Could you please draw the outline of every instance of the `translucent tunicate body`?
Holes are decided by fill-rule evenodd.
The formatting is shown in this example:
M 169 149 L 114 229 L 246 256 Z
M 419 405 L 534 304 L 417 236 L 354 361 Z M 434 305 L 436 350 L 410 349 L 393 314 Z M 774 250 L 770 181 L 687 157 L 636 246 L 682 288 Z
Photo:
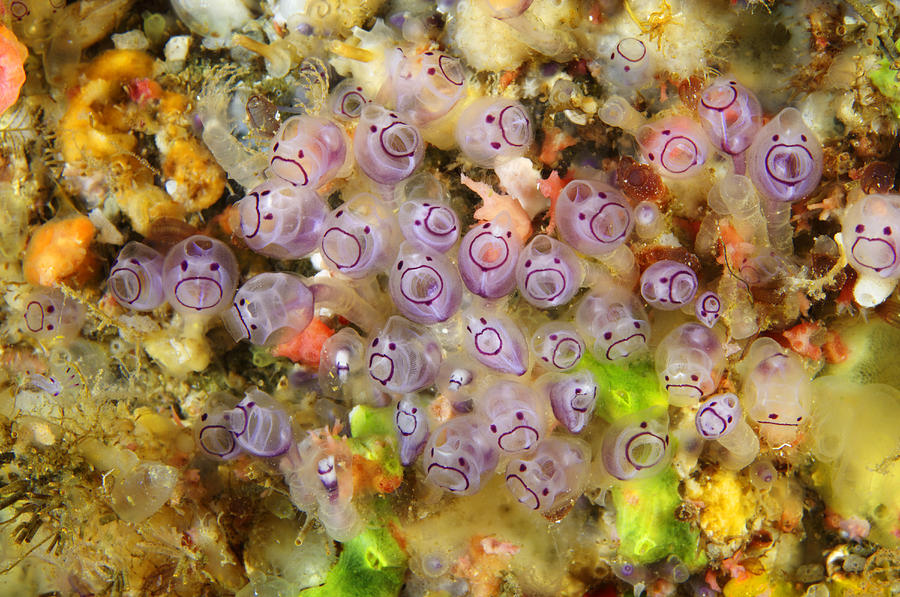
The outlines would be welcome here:
M 652 54 L 643 41 L 632 37 L 626 37 L 619 40 L 609 51 L 605 56 L 606 64 L 604 71 L 607 80 L 621 89 L 637 89 L 644 85 L 652 78 L 654 71 Z
M 326 266 L 351 278 L 361 278 L 386 269 L 394 259 L 397 246 L 397 226 L 395 217 L 386 206 L 370 195 L 362 194 L 339 206 L 328 215 L 322 227 L 323 231 L 320 243 L 320 248 L 325 259 Z
M 556 219 L 561 238 L 578 251 L 590 255 L 600 255 L 610 252 L 626 242 L 634 226 L 632 210 L 626 198 L 615 189 L 605 184 L 594 180 L 572 180 L 561 190 L 556 203 Z
M 671 456 L 668 431 L 668 415 L 664 407 L 653 407 L 618 419 L 605 431 L 602 441 L 601 456 L 606 471 L 615 478 L 622 480 L 651 476 L 662 471 Z
M 346 79 L 338 84 L 331 92 L 329 100 L 329 104 L 332 115 L 340 120 L 347 121 L 357 120 L 360 116 L 363 108 L 370 100 L 366 96 L 361 86 L 354 79 Z
M 502 98 L 490 98 L 486 97 L 475 101 L 466 108 L 460 116 L 456 126 L 456 140 L 463 154 L 478 165 L 492 167 L 501 162 L 524 155 L 532 141 L 533 135 L 530 118 L 526 109 L 520 103 Z
M 539 395 L 527 385 L 511 381 L 501 381 L 487 388 L 476 400 L 476 412 L 482 425 L 486 428 L 486 434 L 500 451 L 507 453 L 518 453 L 529 449 L 538 444 L 547 433 L 545 409 Z
M 527 343 L 521 330 L 510 318 L 500 315 L 486 312 L 482 309 L 472 308 L 463 313 L 462 318 L 465 325 L 466 334 L 464 340 L 465 349 L 474 359 L 493 370 L 518 376 L 522 375 L 527 371 L 529 362 L 529 352 Z
M 479 490 L 485 478 L 493 472 L 498 463 L 498 452 L 495 441 L 486 435 L 484 426 L 476 415 L 467 415 L 451 419 L 434 430 L 425 447 L 423 458 L 423 464 L 426 475 L 426 481 L 458 495 L 471 495 Z
M 554 416 L 569 432 L 576 434 L 582 432 L 593 414 L 598 395 L 598 388 L 592 374 L 587 370 L 581 370 L 570 373 L 550 373 L 543 376 L 538 380 L 538 385 L 550 403 Z
M 343 398 L 354 403 L 360 401 L 356 398 L 367 394 L 368 382 L 368 371 L 365 359 L 366 348 L 362 338 L 352 327 L 345 327 L 331 336 L 323 343 L 319 358 L 318 383 L 323 395 Z
M 762 124 L 762 109 L 755 95 L 749 90 L 727 76 L 716 79 L 701 92 L 697 108 L 697 112 L 704 130 L 716 147 L 731 155 L 736 155 L 745 151 L 753 141 Z
M 268 173 L 270 178 L 277 177 L 293 185 L 315 189 L 331 181 L 344 164 L 347 152 L 347 141 L 343 130 L 333 122 L 313 116 L 302 115 L 290 118 L 284 122 L 273 140 L 272 148 L 270 152 Z
M 201 450 L 208 455 L 221 460 L 228 460 L 240 455 L 243 451 L 232 430 L 232 423 L 224 417 L 228 409 L 213 406 L 200 415 L 200 423 L 195 429 L 196 441 Z
M 429 248 L 407 242 L 401 246 L 396 262 L 390 271 L 389 284 L 390 294 L 397 309 L 406 317 L 418 323 L 429 324 L 447 320 L 458 310 L 462 299 L 463 286 L 457 268 L 442 254 Z
M 60 290 L 53 288 L 38 288 L 27 295 L 24 300 L 24 310 L 22 324 L 24 332 L 42 341 L 49 341 L 57 339 L 67 341 L 75 337 L 80 331 L 85 319 L 85 309 L 83 305 L 71 298 L 65 296 Z
M 409 177 L 421 163 L 424 153 L 424 143 L 418 130 L 413 124 L 406 122 L 396 113 L 376 104 L 370 103 L 363 107 L 358 125 L 354 137 L 354 153 L 357 164 L 372 180 L 384 184 L 395 184 Z
M 888 194 L 876 194 L 866 196 L 848 206 L 843 216 L 841 238 L 849 264 L 862 275 L 876 275 L 883 278 L 894 278 L 900 276 L 900 254 L 897 249 L 900 245 L 900 195 Z
M 705 439 L 715 440 L 730 453 L 723 465 L 733 470 L 740 470 L 752 462 L 759 453 L 759 439 L 744 419 L 744 413 L 738 397 L 732 392 L 711 397 L 700 405 L 695 418 L 695 424 L 699 435 Z
M 216 239 L 201 235 L 194 235 L 177 244 L 170 249 L 165 258 L 163 270 L 163 281 L 167 300 L 174 309 L 184 315 L 212 315 L 220 313 L 229 308 L 237 286 L 239 270 L 236 258 L 229 247 Z
M 111 268 L 108 280 L 109 288 L 119 304 L 137 311 L 151 311 L 165 302 L 165 294 L 162 278 L 164 257 L 154 249 L 140 242 L 132 241 L 125 245 L 119 253 Z
M 747 152 L 747 173 L 760 193 L 775 202 L 793 202 L 804 198 L 814 191 L 821 180 L 823 168 L 823 154 L 821 142 L 804 122 L 799 111 L 794 108 L 785 108 L 759 131 Z
M 517 286 L 523 298 L 537 308 L 548 308 L 566 304 L 579 290 L 584 277 L 584 272 L 581 260 L 566 244 L 546 235 L 537 235 L 524 248 L 519 256 L 516 271 Z
M 709 154 L 709 143 L 705 134 L 699 124 L 688 118 L 680 116 L 674 116 L 646 124 L 640 127 L 635 135 L 644 158 L 663 176 L 674 178 L 687 178 L 699 173 Z
M 658 206 L 654 203 L 649 201 L 642 201 L 634 208 L 635 232 L 638 237 L 644 240 L 651 240 L 657 237 L 662 231 L 664 227 L 663 219 Z
M 584 442 L 569 438 L 558 438 L 554 437 L 541 442 L 536 448 L 509 461 L 506 468 L 505 480 L 507 488 L 520 503 L 531 509 L 548 515 L 566 506 L 575 500 L 582 492 L 587 479 L 590 460 L 590 449 Z
M 515 271 L 522 244 L 518 237 L 513 234 L 509 217 L 504 213 L 493 221 L 476 226 L 464 236 L 458 252 L 458 266 L 463 281 L 470 291 L 485 298 L 500 298 L 512 292 L 516 285 Z
M 289 416 L 274 399 L 266 393 L 254 388 L 231 410 L 223 413 L 223 418 L 229 426 L 230 431 L 235 435 L 238 444 L 248 453 L 263 457 L 273 457 L 286 453 L 293 440 L 292 431 Z
M 378 386 L 389 392 L 400 393 L 414 392 L 433 383 L 441 363 L 441 349 L 433 334 L 425 328 L 398 316 L 393 316 L 369 344 L 366 355 L 366 360 L 370 376 Z
M 545 324 L 536 330 L 531 339 L 531 346 L 538 364 L 545 368 L 561 371 L 570 370 L 578 364 L 585 351 L 585 343 L 575 326 L 569 323 L 558 321 L 554 321 Z
M 616 361 L 625 360 L 641 353 L 647 349 L 651 329 L 645 312 L 636 296 L 624 289 L 610 286 L 593 292 L 583 298 L 576 311 L 576 325 L 583 338 L 589 339 L 588 348 L 595 357 L 607 361 Z
M 651 307 L 662 310 L 673 310 L 678 309 L 687 304 L 694 298 L 698 287 L 698 281 L 696 273 L 689 267 L 679 262 L 668 260 L 661 260 L 648 267 L 641 275 L 640 286 L 641 294 Z
M 313 318 L 313 294 L 298 276 L 282 272 L 266 272 L 253 277 L 246 281 L 235 294 L 231 308 L 222 314 L 222 318 L 226 328 L 236 341 L 247 339 L 254 345 L 268 346 L 275 345 L 303 331 Z
M 420 126 L 439 118 L 451 110 L 463 95 L 465 90 L 465 74 L 459 59 L 442 52 L 429 50 L 424 52 L 406 51 L 395 47 L 387 57 L 389 76 L 387 86 L 396 110 L 409 116 L 413 123 Z
M 299 259 L 315 249 L 322 234 L 322 227 L 328 212 L 326 204 L 318 194 L 308 187 L 296 186 L 278 178 L 273 178 L 255 187 L 242 199 L 234 204 L 241 219 L 237 233 L 251 249 L 258 253 L 277 259 Z
M 722 301 L 718 294 L 712 291 L 707 291 L 698 296 L 695 303 L 695 314 L 698 320 L 706 326 L 712 328 L 721 316 L 722 312 Z
M 460 237 L 460 223 L 456 212 L 444 203 L 438 200 L 414 200 L 405 202 L 401 205 L 398 215 L 401 230 L 405 238 L 411 242 L 416 242 L 443 253 L 449 250 Z
M 660 383 L 669 395 L 670 403 L 676 406 L 684 406 L 712 393 L 716 389 L 724 364 L 725 353 L 722 341 L 717 333 L 698 323 L 687 323 L 679 326 L 673 330 L 662 340 L 657 348 L 655 362 Z
M 427 416 L 422 402 L 408 396 L 399 400 L 396 406 L 394 421 L 398 439 L 401 463 L 405 466 L 409 466 L 418 456 L 422 451 L 429 436 L 429 425 Z

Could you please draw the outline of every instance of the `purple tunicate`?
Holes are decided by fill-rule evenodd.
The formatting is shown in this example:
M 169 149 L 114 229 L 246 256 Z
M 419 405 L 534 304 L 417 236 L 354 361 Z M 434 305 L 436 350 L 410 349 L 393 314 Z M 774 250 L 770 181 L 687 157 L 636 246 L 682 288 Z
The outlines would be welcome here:
M 24 298 L 23 331 L 42 341 L 50 341 L 56 339 L 69 340 L 76 336 L 80 331 L 85 319 L 85 309 L 83 305 L 71 298 L 67 297 L 59 290 L 55 288 L 37 288 Z
M 436 383 L 437 389 L 439 394 L 444 393 L 456 394 L 468 386 L 475 380 L 476 374 L 476 366 L 468 356 L 462 353 L 448 354 L 443 361 Z
M 602 441 L 602 461 L 607 472 L 614 477 L 621 480 L 651 476 L 662 471 L 671 455 L 668 431 L 668 413 L 664 407 L 653 407 L 625 416 L 613 422 L 605 432 Z
M 396 110 L 407 115 L 415 125 L 421 126 L 439 118 L 451 110 L 465 93 L 465 73 L 459 59 L 439 51 L 426 51 L 422 53 L 406 52 L 400 48 L 395 48 L 387 57 L 389 76 L 386 86 Z
M 431 249 L 407 242 L 402 245 L 396 261 L 390 271 L 389 284 L 390 293 L 396 307 L 404 316 L 418 323 L 429 324 L 447 320 L 458 310 L 462 299 L 462 283 L 456 267 L 442 254 Z
M 251 389 L 233 410 L 223 412 L 223 417 L 239 444 L 246 452 L 263 457 L 273 457 L 286 453 L 293 440 L 292 430 L 289 417 L 275 400 L 267 394 L 257 389 Z
M 536 235 L 519 255 L 516 271 L 516 278 L 519 291 L 526 301 L 538 308 L 549 308 L 565 304 L 575 295 L 580 288 L 584 275 L 581 260 L 569 246 L 546 235 Z
M 423 464 L 426 475 L 426 481 L 458 495 L 471 495 L 479 490 L 484 479 L 493 472 L 497 465 L 498 453 L 495 442 L 487 436 L 477 415 L 463 415 L 449 420 L 434 430 L 425 447 L 423 458 Z
M 584 341 L 574 326 L 568 323 L 556 321 L 542 325 L 534 334 L 531 339 L 531 347 L 537 359 L 537 363 L 546 368 L 561 371 L 566 371 L 577 365 L 584 353 L 585 347 Z
M 363 108 L 370 100 L 366 97 L 362 87 L 353 79 L 346 79 L 338 84 L 330 94 L 329 103 L 332 115 L 337 118 L 344 121 L 351 121 L 359 118 Z
M 515 273 L 518 258 L 522 248 L 521 240 L 512 232 L 510 219 L 505 212 L 491 222 L 477 225 L 464 236 L 458 252 L 458 266 L 463 281 L 470 291 L 485 298 L 500 298 L 512 292 L 516 285 Z
M 132 241 L 125 245 L 119 253 L 111 268 L 108 280 L 108 286 L 117 302 L 125 307 L 138 311 L 151 311 L 165 302 L 165 294 L 162 279 L 164 257 L 154 249 L 140 242 Z
M 364 106 L 355 132 L 353 145 L 356 162 L 366 175 L 376 182 L 384 184 L 395 184 L 409 177 L 421 163 L 424 153 L 424 143 L 418 130 L 415 126 L 402 120 L 398 114 L 376 104 L 370 103 Z
M 712 328 L 719 319 L 722 312 L 722 304 L 721 299 L 718 294 L 712 291 L 707 291 L 698 296 L 695 303 L 695 315 L 699 321 L 708 327 Z
M 646 124 L 639 128 L 635 136 L 644 157 L 661 175 L 673 178 L 686 178 L 698 174 L 706 160 L 710 149 L 706 135 L 700 125 L 687 117 L 675 116 Z
M 747 152 L 747 174 L 759 192 L 771 200 L 779 202 L 793 202 L 804 198 L 814 191 L 821 180 L 823 169 L 823 152 L 821 144 L 815 135 L 804 122 L 800 112 L 794 108 L 785 108 L 759 131 Z
M 401 463 L 405 466 L 411 465 L 422 451 L 429 436 L 428 419 L 425 411 L 421 404 L 409 397 L 405 397 L 397 402 L 394 420 L 399 444 Z
M 378 386 L 389 392 L 400 393 L 414 392 L 432 384 L 436 377 L 442 358 L 440 346 L 432 333 L 425 328 L 398 316 L 392 316 L 371 342 L 366 353 L 366 360 L 370 376 Z
M 387 269 L 396 255 L 397 226 L 395 217 L 385 205 L 370 195 L 362 194 L 339 206 L 329 214 L 322 227 L 324 231 L 320 243 L 326 266 L 330 269 L 356 279 Z
M 625 243 L 634 226 L 632 208 L 624 196 L 614 188 L 598 181 L 577 179 L 570 182 L 560 192 L 556 205 L 556 219 L 561 238 L 577 250 L 588 255 L 600 255 L 608 253 Z
M 322 346 L 319 360 L 318 381 L 321 391 L 328 396 L 341 396 L 352 393 L 348 387 L 361 377 L 366 370 L 365 357 L 365 347 L 362 339 L 357 332 L 350 327 L 344 327 L 326 340 Z
M 498 449 L 507 453 L 515 453 L 525 451 L 536 445 L 547 434 L 545 414 L 542 399 L 527 385 L 512 381 L 501 381 L 486 389 L 476 400 L 476 412 L 482 425 L 487 428 L 487 436 L 493 439 Z
M 588 477 L 590 461 L 590 447 L 584 442 L 570 438 L 549 438 L 541 443 L 533 450 L 513 459 L 507 464 L 505 479 L 507 488 L 520 503 L 529 508 L 546 514 L 550 514 L 567 506 L 580 496 Z
M 725 353 L 722 341 L 716 332 L 698 323 L 687 323 L 674 328 L 660 343 L 656 352 L 655 364 L 660 383 L 669 395 L 670 403 L 676 406 L 685 406 L 715 391 L 724 365 Z
M 322 486 L 329 495 L 334 495 L 338 493 L 339 485 L 335 459 L 332 454 L 320 459 L 316 464 L 316 473 Z
M 701 404 L 695 418 L 695 423 L 699 435 L 705 439 L 717 439 L 728 434 L 735 429 L 743 419 L 743 412 L 738 397 L 732 393 L 727 393 L 712 397 Z
M 752 92 L 732 79 L 725 77 L 715 80 L 702 91 L 697 106 L 697 112 L 704 130 L 716 147 L 733 156 L 744 152 L 752 143 L 762 124 L 762 111 L 758 100 Z
M 900 275 L 900 211 L 900 195 L 888 194 L 877 194 L 866 196 L 850 205 L 842 218 L 842 241 L 849 264 L 858 272 L 864 275 L 875 274 L 883 278 L 893 278 Z
M 479 362 L 493 370 L 518 376 L 524 375 L 528 368 L 529 351 L 524 335 L 515 323 L 508 317 L 483 312 L 483 310 L 470 309 L 462 315 L 466 331 L 464 343 L 467 352 Z
M 254 188 L 242 199 L 234 204 L 241 219 L 237 233 L 253 251 L 277 259 L 299 259 L 315 249 L 322 234 L 322 226 L 328 213 L 327 205 L 312 188 L 295 186 L 278 178 L 272 178 Z
M 689 267 L 681 263 L 670 260 L 661 260 L 651 265 L 642 273 L 640 281 L 640 290 L 643 297 L 651 307 L 662 310 L 675 310 L 690 302 L 695 296 L 698 286 L 697 274 Z
M 586 370 L 582 370 L 571 373 L 551 373 L 541 377 L 538 381 L 538 385 L 548 399 L 555 417 L 571 433 L 580 433 L 585 427 L 592 416 L 597 399 L 598 389 L 596 382 L 590 372 Z
M 239 271 L 237 260 L 229 247 L 216 239 L 201 235 L 194 235 L 173 246 L 166 255 L 163 268 L 163 282 L 168 302 L 178 312 L 184 315 L 212 315 L 220 313 L 229 308 L 237 286 Z
M 462 153 L 476 164 L 487 167 L 494 167 L 499 163 L 524 155 L 532 141 L 533 135 L 530 118 L 526 109 L 519 103 L 508 99 L 484 97 L 467 106 L 459 118 L 456 127 L 456 139 Z
M 596 358 L 608 361 L 624 360 L 639 354 L 646 350 L 650 336 L 650 325 L 645 312 L 636 296 L 624 289 L 616 287 L 607 287 L 587 295 L 580 303 L 576 313 L 576 325 L 583 338 L 593 339 L 588 348 Z
M 224 418 L 225 413 L 216 411 L 201 414 L 201 425 L 197 430 L 196 435 L 197 443 L 207 455 L 224 460 L 232 459 L 242 453 L 242 449 L 232 431 L 232 422 Z
M 459 219 L 455 211 L 445 204 L 437 201 L 419 201 L 408 201 L 402 204 L 398 213 L 401 231 L 406 239 L 411 242 L 416 242 L 442 253 L 448 251 L 460 237 L 460 226 Z
M 343 130 L 333 122 L 313 116 L 303 115 L 290 118 L 284 122 L 273 140 L 267 172 L 270 178 L 277 177 L 293 185 L 313 189 L 319 188 L 331 181 L 344 164 L 347 153 L 347 141 Z
M 221 315 L 226 328 L 236 341 L 247 339 L 254 345 L 270 346 L 281 343 L 290 337 L 303 331 L 313 318 L 313 295 L 298 276 L 282 272 L 267 272 L 253 277 L 246 281 L 237 292 L 234 297 L 231 309 Z
M 607 57 L 605 73 L 608 81 L 621 88 L 631 89 L 638 88 L 649 81 L 654 74 L 653 57 L 644 42 L 636 38 L 628 37 L 621 39 L 611 48 L 605 57 Z

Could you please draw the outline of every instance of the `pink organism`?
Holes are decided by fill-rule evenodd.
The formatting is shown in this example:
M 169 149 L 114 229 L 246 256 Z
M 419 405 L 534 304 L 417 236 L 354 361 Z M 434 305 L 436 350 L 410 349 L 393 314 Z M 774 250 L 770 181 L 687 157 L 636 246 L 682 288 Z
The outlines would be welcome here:
M 804 121 L 800 112 L 794 108 L 785 108 L 759 131 L 747 153 L 747 174 L 761 194 L 776 202 L 793 202 L 805 198 L 816 189 L 822 177 L 823 165 L 823 152 L 821 143 Z
M 330 182 L 344 164 L 347 153 L 347 139 L 342 129 L 331 121 L 316 117 L 303 115 L 293 117 L 285 121 L 274 138 L 270 153 L 268 173 L 272 177 L 277 177 L 293 185 L 315 189 Z
M 888 194 L 867 195 L 848 207 L 842 219 L 842 242 L 850 265 L 862 275 L 874 274 L 883 278 L 894 278 L 900 276 L 900 262 L 898 262 L 900 242 L 900 195 Z
M 706 135 L 698 123 L 686 117 L 676 116 L 666 118 L 646 124 L 639 128 L 636 134 L 636 138 L 644 158 L 663 176 L 674 178 L 686 178 L 699 174 L 708 156 L 710 148 Z

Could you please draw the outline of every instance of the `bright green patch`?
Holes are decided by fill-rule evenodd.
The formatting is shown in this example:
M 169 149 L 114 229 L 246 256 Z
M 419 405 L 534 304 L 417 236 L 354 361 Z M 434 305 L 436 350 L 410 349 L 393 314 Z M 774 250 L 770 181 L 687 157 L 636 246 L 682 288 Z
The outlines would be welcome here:
M 900 118 L 900 70 L 891 68 L 891 63 L 888 59 L 884 58 L 879 62 L 879 68 L 868 73 L 869 79 L 876 87 L 888 100 L 896 118 Z M 900 51 L 900 39 L 894 45 L 897 50 Z
M 588 353 L 581 358 L 581 365 L 592 372 L 598 384 L 599 397 L 595 413 L 608 421 L 613 421 L 627 415 L 655 406 L 668 406 L 668 399 L 665 393 L 661 391 L 652 362 L 645 359 L 625 365 L 618 365 L 598 361 Z

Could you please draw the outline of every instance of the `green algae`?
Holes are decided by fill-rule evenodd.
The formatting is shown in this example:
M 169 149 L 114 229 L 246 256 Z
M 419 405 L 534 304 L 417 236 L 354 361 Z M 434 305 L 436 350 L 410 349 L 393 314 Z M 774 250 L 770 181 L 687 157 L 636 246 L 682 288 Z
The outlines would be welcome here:
M 602 363 L 589 354 L 585 354 L 581 359 L 580 366 L 589 370 L 593 375 L 598 385 L 599 397 L 595 413 L 610 422 L 627 415 L 655 406 L 668 407 L 668 398 L 660 388 L 652 361 L 645 359 L 625 365 L 618 365 L 610 363 Z
M 350 446 L 352 452 L 368 460 L 378 463 L 387 475 L 397 477 L 403 477 L 403 467 L 400 461 L 395 432 L 393 424 L 394 409 L 390 407 L 378 408 L 362 405 L 358 405 L 351 410 L 349 417 L 351 435 Z
M 887 58 L 882 58 L 879 63 L 879 68 L 871 71 L 868 74 L 869 79 L 884 96 L 889 100 L 889 104 L 895 116 L 900 118 L 900 70 L 893 66 L 891 61 Z M 900 52 L 900 39 L 893 46 Z

